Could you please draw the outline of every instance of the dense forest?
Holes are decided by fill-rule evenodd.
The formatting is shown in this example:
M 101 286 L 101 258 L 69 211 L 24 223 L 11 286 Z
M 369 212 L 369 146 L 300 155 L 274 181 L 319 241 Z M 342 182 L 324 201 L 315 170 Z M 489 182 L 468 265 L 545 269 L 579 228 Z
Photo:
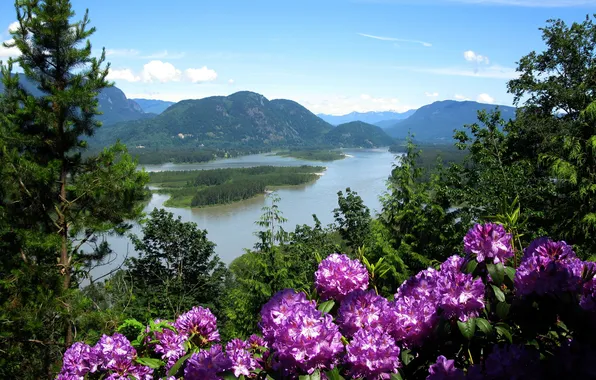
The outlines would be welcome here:
M 0 65 L 5 92 L 0 98 L 0 377 L 7 379 L 218 379 L 222 378 L 297 379 L 426 379 L 595 378 L 593 359 L 596 352 L 596 195 L 596 27 L 593 16 L 571 25 L 551 19 L 541 31 L 546 49 L 520 58 L 517 78 L 507 83 L 517 105 L 516 118 L 504 120 L 498 112 L 478 112 L 478 122 L 461 128 L 453 136 L 464 157 L 445 158 L 429 171 L 416 145 L 409 141 L 399 162 L 389 174 L 380 214 L 375 218 L 352 189 L 339 190 L 333 225 L 323 226 L 314 214 L 312 225 L 288 226 L 274 194 L 256 224 L 258 243 L 226 267 L 217 257 L 205 231 L 161 209 L 142 216 L 149 177 L 121 144 L 111 145 L 96 154 L 80 154 L 99 125 L 97 93 L 108 87 L 105 53 L 95 59 L 89 40 L 93 34 L 87 15 L 76 21 L 69 0 L 17 1 L 18 26 L 10 32 L 21 55 Z M 140 236 L 129 236 L 138 255 L 102 278 L 92 278 L 89 271 L 113 252 L 101 237 L 108 234 L 126 236 L 133 222 L 143 223 Z M 228 171 L 200 175 L 184 173 L 186 183 L 227 183 Z M 20 85 L 18 75 L 37 83 L 46 96 L 36 98 Z M 250 177 L 278 176 L 274 169 L 254 168 Z M 182 183 L 164 175 L 158 182 Z
M 248 168 L 238 168 L 190 171 L 158 172 L 150 173 L 150 183 L 159 186 L 159 192 L 170 194 L 171 198 L 164 205 L 174 207 L 196 207 L 230 203 L 251 198 L 259 194 L 264 194 L 265 190 L 283 186 L 294 186 L 314 181 L 327 168 L 303 165 L 295 167 L 285 167 L 263 166 Z

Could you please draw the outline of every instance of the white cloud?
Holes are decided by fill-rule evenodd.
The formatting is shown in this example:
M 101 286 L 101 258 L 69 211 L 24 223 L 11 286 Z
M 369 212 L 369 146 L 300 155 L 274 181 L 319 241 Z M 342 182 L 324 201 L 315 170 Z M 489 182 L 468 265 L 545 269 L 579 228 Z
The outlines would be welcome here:
M 201 68 L 190 68 L 185 70 L 185 75 L 187 79 L 194 83 L 213 81 L 217 79 L 217 74 L 214 70 L 208 69 L 205 65 Z
M 474 77 L 485 78 L 508 79 L 514 79 L 519 77 L 519 75 L 515 69 L 504 67 L 497 65 L 493 65 L 489 66 L 485 66 L 472 70 L 465 68 L 456 67 L 438 68 L 410 67 L 393 67 L 398 70 L 405 70 L 415 72 L 426 73 L 438 75 Z
M 18 21 L 14 21 L 8 26 L 7 30 L 7 34 L 11 33 L 9 32 L 14 32 L 20 25 Z
M 360 99 L 365 100 L 369 100 L 373 98 L 370 95 L 366 94 L 361 94 L 360 97 Z
M 495 102 L 495 99 L 488 94 L 486 93 L 481 93 L 483 94 L 479 94 L 477 98 L 477 101 L 481 103 L 487 103 L 491 104 Z
M 439 93 L 438 92 L 434 92 L 430 93 L 431 92 L 425 92 L 425 96 L 430 97 L 438 97 L 439 95 Z
M 488 57 L 478 54 L 471 50 L 469 50 L 464 52 L 464 58 L 468 61 L 478 63 L 490 64 Z
M 152 83 L 156 81 L 163 83 L 175 81 L 175 82 L 180 81 L 181 77 L 181 71 L 175 68 L 175 66 L 170 63 L 157 60 L 153 60 L 146 64 L 145 64 L 141 73 L 141 77 L 144 82 Z
M 139 55 L 140 51 L 133 49 L 106 49 L 106 56 L 135 56 Z
M 369 38 L 385 41 L 402 42 L 407 43 L 411 43 L 420 44 L 425 47 L 431 47 L 432 45 L 433 44 L 424 41 L 405 39 L 390 37 L 379 36 L 361 33 L 358 33 L 358 35 Z
M 229 79 L 228 82 L 228 84 L 233 85 L 235 83 L 234 79 Z
M 1 42 L 0 43 L 0 59 L 16 58 L 16 57 L 20 56 L 21 52 L 20 51 L 16 46 L 8 48 L 3 45 L 5 43 L 11 43 L 15 40 L 11 39 Z
M 129 69 L 110 69 L 109 73 L 108 74 L 107 79 L 116 81 L 121 80 L 127 81 L 130 82 L 137 82 L 141 80 L 142 79 L 138 76 L 134 75 L 134 73 Z
M 470 100 L 470 99 L 463 95 L 457 94 L 455 94 L 454 97 L 456 100 L 463 101 L 465 101 Z
M 171 59 L 180 59 L 184 57 L 185 57 L 186 53 L 182 52 L 176 53 L 171 53 L 167 51 L 169 50 L 163 50 L 165 51 L 158 52 L 145 56 L 141 57 L 147 59 L 162 59 L 166 58 Z
M 0 59 L 16 58 L 16 57 L 20 56 L 20 50 L 15 47 L 10 48 L 4 47 L 4 43 L 13 43 L 14 39 L 10 38 L 10 32 L 15 30 L 20 24 L 16 21 L 13 22 L 6 28 L 5 33 L 0 33 Z M 2 39 L 3 35 L 5 35 L 10 39 L 4 40 Z

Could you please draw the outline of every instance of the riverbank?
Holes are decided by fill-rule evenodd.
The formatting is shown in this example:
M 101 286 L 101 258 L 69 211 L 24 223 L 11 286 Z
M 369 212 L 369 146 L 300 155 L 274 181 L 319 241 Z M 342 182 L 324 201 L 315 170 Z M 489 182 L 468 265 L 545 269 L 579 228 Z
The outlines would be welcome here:
M 163 204 L 168 207 L 185 208 L 195 208 L 214 205 L 227 204 L 245 200 L 264 193 L 269 190 L 306 184 L 317 180 L 327 168 L 320 166 L 308 166 L 304 165 L 291 167 L 260 166 L 249 168 L 237 168 L 202 170 L 156 172 L 150 173 L 150 185 L 159 188 L 153 191 L 160 194 L 167 194 L 171 197 Z

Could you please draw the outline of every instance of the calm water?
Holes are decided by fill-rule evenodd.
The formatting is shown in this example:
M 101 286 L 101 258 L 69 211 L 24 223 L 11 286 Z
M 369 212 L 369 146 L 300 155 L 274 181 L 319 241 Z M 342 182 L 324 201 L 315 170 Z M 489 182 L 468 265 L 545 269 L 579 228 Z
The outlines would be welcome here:
M 379 197 L 386 189 L 386 180 L 395 161 L 395 155 L 385 150 L 344 150 L 350 157 L 335 162 L 320 163 L 264 154 L 246 156 L 200 164 L 169 164 L 144 166 L 147 171 L 199 170 L 221 168 L 247 167 L 263 165 L 288 166 L 309 165 L 319 165 L 328 167 L 323 175 L 314 183 L 297 187 L 281 189 L 276 192 L 281 198 L 279 205 L 284 216 L 288 221 L 285 226 L 285 230 L 293 230 L 296 224 L 313 224 L 312 214 L 316 214 L 324 226 L 333 222 L 333 209 L 337 207 L 337 192 L 348 187 L 357 192 L 371 210 L 379 211 Z M 186 221 L 194 221 L 199 228 L 208 230 L 208 238 L 216 244 L 216 252 L 225 263 L 229 263 L 237 257 L 243 254 L 245 248 L 251 248 L 257 240 L 253 233 L 258 229 L 255 223 L 262 213 L 261 208 L 269 203 L 265 196 L 259 196 L 249 200 L 228 205 L 194 209 L 165 208 Z M 121 264 L 125 257 L 135 255 L 132 246 L 127 238 L 109 237 L 107 238 L 116 254 L 111 259 L 109 264 L 98 267 L 92 271 L 93 278 L 97 278 Z M 169 196 L 154 194 L 145 211 L 149 212 L 155 208 L 161 208 Z M 140 228 L 136 225 L 132 232 L 140 236 Z

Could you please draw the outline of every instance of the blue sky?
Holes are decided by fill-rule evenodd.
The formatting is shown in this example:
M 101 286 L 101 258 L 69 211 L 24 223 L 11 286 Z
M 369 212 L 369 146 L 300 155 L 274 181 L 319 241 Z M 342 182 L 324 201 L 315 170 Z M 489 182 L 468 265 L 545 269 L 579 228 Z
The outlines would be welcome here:
M 516 62 L 526 53 L 544 48 L 539 30 L 550 18 L 561 18 L 568 22 L 581 21 L 596 8 L 596 0 L 169 0 L 73 0 L 74 8 L 80 17 L 88 7 L 93 27 L 98 27 L 91 44 L 98 50 L 105 47 L 112 65 L 111 78 L 128 96 L 176 101 L 228 94 L 242 90 L 256 91 L 271 99 L 284 98 L 297 101 L 316 113 L 344 114 L 353 111 L 406 110 L 444 99 L 470 100 L 510 105 L 513 97 L 507 93 L 506 82 L 515 76 Z M 11 0 L 0 4 L 0 41 L 9 39 L 8 26 L 16 20 Z M 0 47 L 0 60 L 14 53 Z

